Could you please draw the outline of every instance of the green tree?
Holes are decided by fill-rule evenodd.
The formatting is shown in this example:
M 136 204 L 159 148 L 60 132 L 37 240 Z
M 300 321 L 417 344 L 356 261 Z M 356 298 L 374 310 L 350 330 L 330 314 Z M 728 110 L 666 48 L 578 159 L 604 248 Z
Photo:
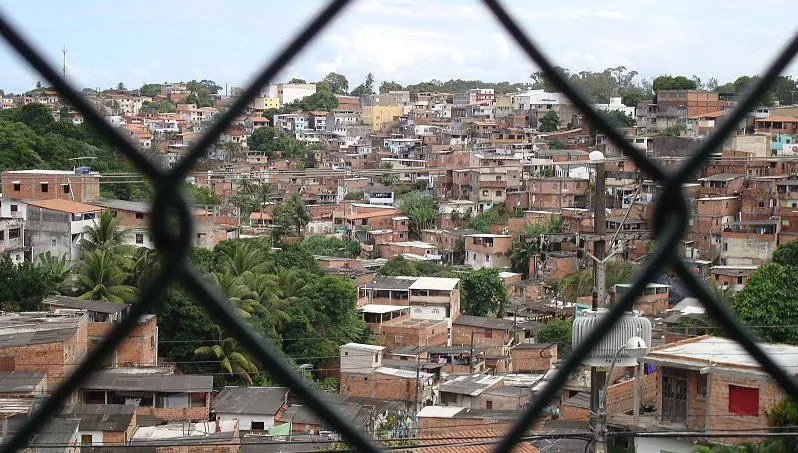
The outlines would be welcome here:
M 489 233 L 491 224 L 501 224 L 506 222 L 508 218 L 506 211 L 506 206 L 500 203 L 495 205 L 492 209 L 487 210 L 475 216 L 469 220 L 469 227 L 483 233 Z
M 741 323 L 751 326 L 768 326 L 766 327 L 751 327 L 752 332 L 765 342 L 798 344 L 798 330 L 790 326 L 798 324 L 798 294 L 793 289 L 798 282 L 798 267 L 774 263 L 770 263 L 761 266 L 751 275 L 746 285 L 733 300 L 732 305 Z
M 215 339 L 214 344 L 200 347 L 193 352 L 196 359 L 210 361 L 217 363 L 220 369 L 231 377 L 237 377 L 249 385 L 253 385 L 253 377 L 259 373 L 258 367 L 255 362 L 249 355 L 242 351 L 236 339 L 230 337 L 222 338 L 221 329 L 217 328 L 218 335 Z
M 547 111 L 539 120 L 539 125 L 538 129 L 543 132 L 553 132 L 557 131 L 561 123 L 559 116 L 553 111 Z
M 536 334 L 536 341 L 539 343 L 555 343 L 560 347 L 564 346 L 567 347 L 571 345 L 572 331 L 572 321 L 570 320 L 558 318 L 554 318 L 543 326 L 539 328 Z
M 379 183 L 386 186 L 393 186 L 398 180 L 398 176 L 396 173 L 389 171 L 385 171 L 375 178 L 377 181 Z M 382 170 L 390 170 L 394 167 L 390 162 L 382 162 L 378 168 Z
M 351 95 L 359 97 L 360 96 L 374 94 L 374 77 L 372 73 L 368 73 L 365 81 L 352 90 Z
M 695 81 L 683 76 L 677 76 L 663 75 L 654 79 L 652 86 L 654 91 L 663 90 L 686 89 L 697 89 L 697 85 Z
M 78 297 L 87 300 L 101 300 L 119 303 L 133 302 L 138 294 L 137 288 L 126 284 L 131 274 L 123 268 L 115 257 L 113 252 L 103 248 L 99 248 L 93 251 L 85 252 L 80 262 L 75 266 L 76 276 L 75 282 L 77 289 Z
M 381 93 L 387 93 L 391 91 L 402 91 L 402 85 L 394 81 L 384 81 L 380 84 L 379 91 Z
M 161 93 L 162 84 L 144 84 L 139 90 L 139 95 L 146 97 L 153 97 Z
M 344 75 L 335 72 L 331 72 L 326 75 L 322 81 L 329 87 L 333 94 L 341 95 L 347 93 L 349 85 L 348 81 Z
M 383 276 L 419 276 L 419 271 L 413 263 L 400 255 L 397 256 L 391 259 L 378 269 L 377 274 Z
M 503 317 L 504 313 L 504 309 L 508 300 L 507 291 L 503 281 L 499 275 L 498 269 L 492 268 L 483 268 L 465 273 L 461 278 L 461 292 L 463 313 L 475 316 L 487 316 L 494 314 L 499 318 Z
M 682 132 L 684 132 L 686 129 L 683 125 L 677 124 L 676 125 L 670 126 L 666 128 L 664 135 L 667 136 L 676 137 L 681 136 Z
M 608 112 L 601 112 L 603 117 L 605 118 L 610 125 L 616 128 L 627 127 L 633 127 L 635 124 L 635 119 L 619 110 L 612 110 Z
M 123 82 L 119 82 L 116 89 L 119 90 L 126 90 L 126 86 L 125 85 Z
M 206 206 L 217 206 L 222 204 L 222 200 L 220 196 L 214 192 L 212 188 L 190 184 L 184 184 L 184 190 L 186 195 L 192 204 Z
M 345 240 L 330 236 L 318 235 L 311 235 L 305 237 L 299 245 L 303 249 L 312 255 L 325 256 L 332 256 L 354 258 L 360 255 L 360 245 L 357 241 L 349 240 Z
M 430 228 L 434 226 L 434 222 L 438 212 L 437 202 L 433 197 L 416 192 L 412 192 L 401 198 L 398 204 L 399 209 L 410 219 L 409 228 L 409 237 L 413 238 L 420 239 L 421 235 L 421 230 Z
M 776 431 L 784 432 L 784 427 L 789 427 L 793 428 L 798 425 L 798 404 L 793 400 L 789 398 L 785 398 L 767 412 L 768 426 L 775 428 L 781 428 Z M 792 436 L 779 438 L 770 442 L 766 442 L 772 450 L 773 453 L 785 453 L 798 451 L 798 436 Z
M 798 266 L 798 241 L 794 241 L 785 244 L 779 245 L 774 252 L 772 256 L 772 261 L 777 264 L 793 266 Z
M 308 82 L 304 79 L 300 78 L 293 77 L 295 78 L 291 78 L 288 83 L 293 84 L 305 84 Z
M 8 255 L 0 257 L 0 309 L 4 311 L 37 311 L 41 309 L 41 302 L 47 296 L 53 294 L 58 283 L 51 280 L 47 274 L 47 270 L 30 262 L 25 262 L 18 264 L 13 263 Z
M 511 248 L 508 254 L 511 260 L 513 272 L 522 274 L 524 279 L 528 278 L 529 274 L 529 264 L 531 257 L 539 253 L 540 249 L 538 243 L 525 241 L 521 236 L 528 236 L 532 237 L 544 234 L 552 234 L 559 230 L 560 221 L 559 217 L 552 217 L 541 222 L 525 227 L 521 235 L 515 237 Z
M 363 201 L 364 199 L 364 191 L 360 190 L 356 190 L 358 191 L 350 191 L 344 196 L 344 200 L 353 201 L 351 200 L 358 201 Z
M 100 215 L 91 226 L 85 227 L 80 245 L 81 249 L 85 252 L 91 252 L 100 250 L 110 252 L 114 254 L 124 254 L 129 253 L 131 249 L 127 242 L 133 233 L 129 230 L 121 228 L 119 219 L 114 215 L 113 211 L 106 209 Z

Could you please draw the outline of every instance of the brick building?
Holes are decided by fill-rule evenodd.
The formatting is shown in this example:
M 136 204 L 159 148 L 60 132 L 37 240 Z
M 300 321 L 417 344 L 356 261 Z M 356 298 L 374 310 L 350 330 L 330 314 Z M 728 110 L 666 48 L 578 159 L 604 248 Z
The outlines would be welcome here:
M 9 199 L 42 200 L 57 199 L 84 202 L 99 198 L 99 173 L 85 173 L 81 171 L 43 170 L 14 170 L 0 172 L 0 178 L 2 182 L 2 193 L 4 197 Z
M 356 396 L 398 401 L 415 401 L 417 394 L 420 402 L 434 402 L 434 396 L 432 390 L 434 374 L 418 371 L 413 371 L 383 366 L 382 361 L 384 347 L 352 343 L 340 346 L 340 394 L 350 396 Z

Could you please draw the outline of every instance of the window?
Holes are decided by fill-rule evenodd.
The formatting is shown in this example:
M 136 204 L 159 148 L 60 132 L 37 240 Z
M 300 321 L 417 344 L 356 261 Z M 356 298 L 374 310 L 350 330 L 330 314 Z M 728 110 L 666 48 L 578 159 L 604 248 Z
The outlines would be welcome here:
M 697 394 L 698 398 L 705 398 L 707 394 L 708 378 L 708 374 L 699 374 L 697 381 Z
M 49 190 L 49 184 L 45 182 L 46 183 L 41 183 L 41 192 L 43 193 L 47 193 Z
M 18 205 L 14 204 L 13 203 L 10 207 L 10 211 L 13 212 L 18 212 Z
M 502 191 L 501 190 L 497 190 L 496 192 L 496 196 L 500 196 L 502 195 Z
M 21 232 L 20 228 L 12 228 L 8 230 L 8 235 L 9 239 L 16 239 L 20 237 Z
M 71 189 L 69 185 L 67 184 L 63 184 L 62 187 L 63 193 L 68 194 L 71 192 Z
M 21 184 L 19 183 L 14 183 L 12 187 L 13 187 L 13 191 L 17 192 L 21 191 Z
M 135 240 L 136 244 L 143 244 L 144 240 L 144 236 L 143 233 L 136 233 L 135 236 Z
M 486 262 L 490 262 L 490 255 L 486 254 L 485 256 Z
M 264 422 L 260 422 L 252 421 L 251 423 L 250 430 L 255 431 L 263 431 L 264 429 Z
M 0 241 L 4 240 L 5 238 L 5 232 L 4 230 L 0 230 Z
M 483 196 L 488 196 L 488 192 L 487 190 L 483 190 L 482 193 Z
M 737 284 L 743 284 L 743 277 L 737 277 Z
M 729 412 L 733 414 L 753 416 L 759 416 L 759 388 L 745 387 L 733 385 L 729 385 L 729 397 L 728 408 Z
M 487 338 L 493 338 L 493 334 L 492 330 L 485 330 L 484 333 L 484 337 Z
M 485 408 L 489 410 L 491 410 L 493 408 L 492 401 L 487 399 Z
M 135 219 L 144 219 L 144 213 L 136 212 L 135 215 Z
M 84 446 L 91 446 L 92 444 L 93 438 L 91 434 L 82 434 L 81 437 L 81 445 Z
M 51 241 L 51 246 L 56 246 L 57 244 L 57 240 L 54 238 L 52 238 Z

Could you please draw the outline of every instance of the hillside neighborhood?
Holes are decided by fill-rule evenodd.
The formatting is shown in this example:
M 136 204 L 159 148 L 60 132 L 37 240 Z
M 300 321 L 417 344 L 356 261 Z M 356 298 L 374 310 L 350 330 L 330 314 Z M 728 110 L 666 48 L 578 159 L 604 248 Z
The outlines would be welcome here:
M 525 82 L 434 81 L 405 86 L 386 80 L 378 87 L 372 74 L 353 87 L 344 75 L 332 72 L 316 83 L 296 78 L 266 86 L 211 147 L 182 185 L 194 222 L 192 264 L 227 296 L 227 304 L 258 334 L 281 350 L 290 366 L 309 380 L 335 412 L 382 445 L 425 451 L 484 452 L 522 416 L 596 321 L 620 301 L 657 245 L 652 221 L 662 189 L 540 72 Z M 26 93 L 0 95 L 0 438 L 13 435 L 30 415 L 125 318 L 163 264 L 152 233 L 154 188 L 56 89 L 40 85 Z M 31 451 L 104 451 L 122 447 L 156 453 L 321 451 L 346 448 L 346 440 L 237 340 L 186 287 L 170 286 L 117 347 L 32 441 Z M 760 432 L 798 425 L 796 406 L 779 385 L 717 322 L 676 274 L 664 272 L 634 300 L 634 309 L 609 337 L 604 356 L 595 355 L 573 374 L 515 452 L 586 452 L 599 418 L 608 433 L 610 451 L 688 453 L 748 441 L 779 452 L 796 451 L 795 438 L 748 438 L 730 434 Z M 791 377 L 798 366 L 798 84 L 784 75 L 683 188 L 691 219 L 677 255 Z M 646 82 L 622 66 L 600 72 L 559 70 L 587 93 L 593 106 L 633 147 L 670 170 L 681 164 L 718 128 L 756 77 L 743 76 L 725 85 L 667 74 Z M 175 167 L 242 92 L 243 88 L 193 80 L 84 90 L 83 95 L 113 128 L 164 169 Z

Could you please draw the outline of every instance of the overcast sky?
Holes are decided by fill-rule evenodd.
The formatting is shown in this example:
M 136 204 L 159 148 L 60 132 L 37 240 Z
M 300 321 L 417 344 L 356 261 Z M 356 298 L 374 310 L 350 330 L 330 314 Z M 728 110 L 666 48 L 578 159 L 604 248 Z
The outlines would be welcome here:
M 67 44 L 67 77 L 79 87 L 109 87 L 121 81 L 131 88 L 145 83 L 207 78 L 232 85 L 242 85 L 322 4 L 316 1 L 210 0 L 0 0 L 0 12 L 7 15 L 59 69 L 62 45 Z M 794 0 L 680 0 L 534 1 L 507 1 L 507 6 L 556 64 L 575 70 L 596 70 L 621 65 L 634 69 L 647 79 L 663 73 L 717 77 L 722 83 L 742 74 L 757 74 L 798 28 L 798 8 Z M 298 76 L 315 82 L 332 70 L 345 74 L 354 88 L 371 71 L 379 82 L 392 79 L 404 84 L 434 79 L 468 79 L 525 81 L 535 69 L 503 33 L 488 11 L 478 1 L 362 0 L 355 3 L 280 75 L 282 81 Z M 0 88 L 12 92 L 27 91 L 39 80 L 4 42 L 0 46 Z M 798 76 L 798 64 L 793 64 L 786 74 Z

